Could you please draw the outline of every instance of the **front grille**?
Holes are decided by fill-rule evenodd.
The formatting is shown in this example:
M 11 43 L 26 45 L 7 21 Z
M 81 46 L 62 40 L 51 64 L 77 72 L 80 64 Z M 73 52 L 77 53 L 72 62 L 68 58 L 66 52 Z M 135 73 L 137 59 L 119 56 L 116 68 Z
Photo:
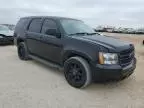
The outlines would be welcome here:
M 131 46 L 130 48 L 121 52 L 120 51 L 119 57 L 120 65 L 123 67 L 125 67 L 129 65 L 129 63 L 130 65 L 135 56 L 134 47 L 135 46 Z

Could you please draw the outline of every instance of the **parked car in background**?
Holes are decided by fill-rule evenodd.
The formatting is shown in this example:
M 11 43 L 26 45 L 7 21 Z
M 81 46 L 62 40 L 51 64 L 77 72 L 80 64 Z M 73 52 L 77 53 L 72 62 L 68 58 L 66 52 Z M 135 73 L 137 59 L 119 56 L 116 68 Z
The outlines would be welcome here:
M 136 34 L 144 34 L 144 29 L 137 29 L 136 32 Z
M 135 29 L 131 28 L 127 28 L 127 33 L 130 34 L 135 34 Z
M 94 29 L 96 33 L 97 32 L 106 32 L 105 28 L 103 26 L 99 26 Z
M 15 27 L 15 25 L 11 24 L 0 24 L 6 26 L 11 30 L 14 31 Z
M 0 25 L 0 45 L 5 44 L 13 44 L 13 40 L 14 40 L 13 34 L 14 32 L 7 27 L 3 25 Z

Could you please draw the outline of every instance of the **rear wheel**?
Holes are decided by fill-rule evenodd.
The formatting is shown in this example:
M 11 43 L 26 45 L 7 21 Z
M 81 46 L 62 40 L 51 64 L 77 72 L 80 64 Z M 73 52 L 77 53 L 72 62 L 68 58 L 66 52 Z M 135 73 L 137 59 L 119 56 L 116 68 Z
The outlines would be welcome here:
M 18 55 L 21 60 L 29 60 L 31 58 L 28 57 L 28 53 L 27 48 L 24 42 L 20 42 L 17 47 L 18 49 Z
M 91 83 L 92 79 L 90 67 L 87 61 L 84 59 L 80 57 L 72 57 L 69 59 L 64 63 L 64 67 L 65 77 L 68 83 L 72 86 L 76 88 L 83 88 L 87 86 Z

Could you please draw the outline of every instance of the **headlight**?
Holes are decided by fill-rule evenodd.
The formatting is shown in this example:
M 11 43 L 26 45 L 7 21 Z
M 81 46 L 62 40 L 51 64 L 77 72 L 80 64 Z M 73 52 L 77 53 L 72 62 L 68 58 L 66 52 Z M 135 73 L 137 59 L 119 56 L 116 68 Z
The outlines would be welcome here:
M 100 52 L 99 55 L 99 63 L 102 64 L 118 64 L 118 55 L 115 53 L 108 53 Z
M 0 38 L 3 38 L 3 36 L 0 36 Z

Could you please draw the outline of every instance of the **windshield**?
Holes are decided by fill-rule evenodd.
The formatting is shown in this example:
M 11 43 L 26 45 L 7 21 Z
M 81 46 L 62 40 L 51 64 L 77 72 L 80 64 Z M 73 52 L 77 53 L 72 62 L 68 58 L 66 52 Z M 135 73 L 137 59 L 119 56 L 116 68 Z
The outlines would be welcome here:
M 9 31 L 9 28 L 5 26 L 0 25 L 0 31 Z
M 83 22 L 78 20 L 64 19 L 60 21 L 62 22 L 61 23 L 66 33 L 66 34 L 71 35 L 71 34 L 84 33 L 94 33 L 95 31 L 90 27 Z

